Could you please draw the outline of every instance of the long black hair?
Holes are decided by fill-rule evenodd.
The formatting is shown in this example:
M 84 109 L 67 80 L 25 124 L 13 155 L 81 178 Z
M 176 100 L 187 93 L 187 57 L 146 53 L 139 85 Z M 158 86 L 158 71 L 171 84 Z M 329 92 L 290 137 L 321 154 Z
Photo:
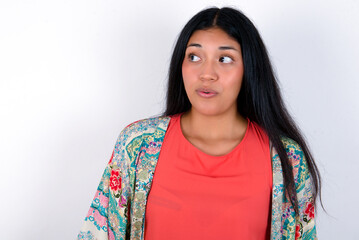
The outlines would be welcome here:
M 187 44 L 192 34 L 198 30 L 204 30 L 216 27 L 222 29 L 230 36 L 237 40 L 241 47 L 244 69 L 243 82 L 237 100 L 238 112 L 244 117 L 248 117 L 251 121 L 255 122 L 265 130 L 268 136 L 279 155 L 283 171 L 284 183 L 285 189 L 295 210 L 298 215 L 298 203 L 294 179 L 292 169 L 285 149 L 281 140 L 282 136 L 290 138 L 300 145 L 306 158 L 309 170 L 313 183 L 313 200 L 315 204 L 318 193 L 320 196 L 321 183 L 320 174 L 302 134 L 287 110 L 283 101 L 277 81 L 265 46 L 258 31 L 252 22 L 241 12 L 235 9 L 226 7 L 220 9 L 215 7 L 203 10 L 190 19 L 181 32 L 176 43 L 170 63 L 166 108 L 164 115 L 168 116 L 187 111 L 191 109 L 191 104 L 187 96 L 184 86 L 182 74 L 182 65 L 184 58 Z

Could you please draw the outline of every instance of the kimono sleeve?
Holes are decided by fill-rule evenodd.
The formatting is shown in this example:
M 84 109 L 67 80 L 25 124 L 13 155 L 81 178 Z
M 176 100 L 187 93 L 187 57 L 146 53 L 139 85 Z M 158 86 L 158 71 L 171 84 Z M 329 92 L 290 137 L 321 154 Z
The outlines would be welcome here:
M 294 166 L 295 182 L 297 194 L 299 215 L 296 218 L 295 239 L 317 239 L 315 219 L 315 208 L 313 196 L 313 184 L 312 179 L 309 172 L 307 160 L 306 159 L 304 153 L 297 143 L 293 149 L 291 157 L 295 159 L 291 160 L 296 163 Z
M 127 228 L 127 211 L 128 207 L 126 203 L 127 202 L 122 194 L 122 172 L 125 172 L 118 165 L 113 163 L 116 161 L 116 150 L 118 143 L 117 143 L 113 152 L 110 160 L 105 169 L 91 205 L 77 238 L 78 240 L 82 239 L 90 240 L 94 239 L 98 240 L 102 240 L 125 239 Z

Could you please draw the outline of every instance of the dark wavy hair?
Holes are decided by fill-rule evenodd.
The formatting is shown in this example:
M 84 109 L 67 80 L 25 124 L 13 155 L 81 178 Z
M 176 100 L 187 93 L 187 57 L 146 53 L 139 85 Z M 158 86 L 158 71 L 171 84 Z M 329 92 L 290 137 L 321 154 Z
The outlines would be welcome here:
M 182 74 L 182 65 L 184 58 L 187 44 L 192 34 L 198 30 L 204 30 L 216 27 L 222 29 L 230 36 L 237 40 L 241 48 L 244 67 L 244 72 L 242 85 L 237 100 L 238 112 L 244 117 L 248 117 L 251 121 L 255 122 L 263 128 L 277 151 L 282 165 L 285 190 L 288 194 L 291 202 L 298 215 L 298 203 L 292 169 L 282 142 L 281 137 L 287 137 L 297 142 L 301 147 L 306 158 L 309 170 L 313 183 L 313 200 L 315 204 L 318 195 L 321 191 L 321 181 L 320 174 L 302 134 L 287 110 L 283 101 L 277 81 L 265 46 L 258 31 L 252 22 L 240 11 L 229 7 L 219 8 L 213 7 L 202 11 L 193 16 L 185 26 L 181 32 L 175 45 L 170 63 L 166 105 L 164 116 L 168 116 L 188 111 L 192 107 L 187 95 L 184 86 Z

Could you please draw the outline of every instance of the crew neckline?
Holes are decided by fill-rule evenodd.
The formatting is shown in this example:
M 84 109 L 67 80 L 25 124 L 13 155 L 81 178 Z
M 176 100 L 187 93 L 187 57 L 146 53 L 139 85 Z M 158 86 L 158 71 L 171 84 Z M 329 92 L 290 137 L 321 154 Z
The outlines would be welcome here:
M 251 122 L 249 118 L 247 117 L 246 116 L 247 122 L 247 127 L 244 136 L 240 142 L 228 153 L 223 155 L 217 155 L 219 156 L 209 154 L 204 152 L 192 144 L 184 135 L 182 131 L 181 124 L 181 117 L 183 114 L 184 113 L 180 113 L 173 116 L 173 117 L 177 118 L 177 129 L 179 132 L 181 137 L 187 145 L 199 154 L 204 156 L 204 157 L 208 158 L 217 159 L 215 160 L 226 158 L 234 154 L 237 150 L 241 148 L 245 141 L 249 133 L 249 130 Z

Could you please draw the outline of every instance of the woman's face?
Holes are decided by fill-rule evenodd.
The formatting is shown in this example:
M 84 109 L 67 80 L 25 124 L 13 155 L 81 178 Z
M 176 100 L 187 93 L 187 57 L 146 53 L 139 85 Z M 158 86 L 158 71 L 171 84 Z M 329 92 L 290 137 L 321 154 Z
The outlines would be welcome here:
M 244 70 L 241 51 L 239 43 L 225 32 L 218 28 L 212 28 L 207 30 L 198 30 L 193 33 L 188 42 L 184 60 L 182 66 L 182 72 L 185 89 L 188 97 L 192 105 L 192 111 L 196 111 L 205 115 L 219 115 L 229 113 L 237 114 L 237 98 L 241 87 Z

